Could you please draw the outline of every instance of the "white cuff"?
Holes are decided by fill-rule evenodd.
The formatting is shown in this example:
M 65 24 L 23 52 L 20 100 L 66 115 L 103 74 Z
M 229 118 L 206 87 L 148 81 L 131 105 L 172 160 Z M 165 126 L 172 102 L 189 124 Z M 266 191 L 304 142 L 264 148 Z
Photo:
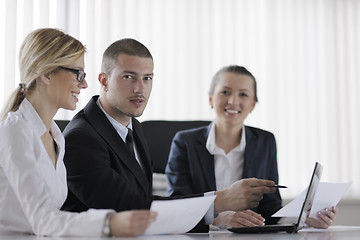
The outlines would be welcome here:
M 213 223 L 214 219 L 216 216 L 214 214 L 214 201 L 210 206 L 204 217 L 205 223 L 207 225 L 209 225 Z M 210 192 L 204 193 L 204 196 L 213 196 L 215 195 L 215 191 Z

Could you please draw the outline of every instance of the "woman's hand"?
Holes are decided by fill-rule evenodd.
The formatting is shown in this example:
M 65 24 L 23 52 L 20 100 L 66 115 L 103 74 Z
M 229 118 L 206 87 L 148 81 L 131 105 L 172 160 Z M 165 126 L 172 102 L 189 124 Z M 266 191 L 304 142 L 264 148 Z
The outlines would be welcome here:
M 112 236 L 123 237 L 132 237 L 142 235 L 149 226 L 156 218 L 157 214 L 156 212 L 152 212 L 148 210 L 134 210 L 130 211 L 125 211 L 117 213 L 112 215 L 110 219 L 110 231 Z
M 264 223 L 265 219 L 259 214 L 258 214 L 251 210 L 246 210 L 244 211 L 236 212 L 232 211 L 228 211 L 222 212 L 214 219 L 213 225 L 218 226 L 225 225 L 223 226 L 230 227 L 237 227 L 258 226 L 264 225 Z
M 332 207 L 332 209 L 331 210 L 327 209 L 325 209 L 325 213 L 319 212 L 317 213 L 318 219 L 310 218 L 310 217 L 306 219 L 305 223 L 310 227 L 325 229 L 327 229 L 335 220 L 337 211 L 338 211 L 336 207 Z

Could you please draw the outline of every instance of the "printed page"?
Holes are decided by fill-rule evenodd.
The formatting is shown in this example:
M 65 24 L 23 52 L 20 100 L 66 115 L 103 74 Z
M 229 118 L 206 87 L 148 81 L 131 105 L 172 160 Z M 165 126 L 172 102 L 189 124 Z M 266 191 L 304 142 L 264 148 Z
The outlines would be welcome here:
M 202 196 L 204 197 L 186 198 L 185 199 L 167 200 L 153 201 L 151 206 L 151 210 L 158 212 L 157 218 L 150 226 L 146 231 L 144 235 L 162 234 L 166 234 L 185 233 L 189 231 L 198 224 L 214 201 L 217 196 Z

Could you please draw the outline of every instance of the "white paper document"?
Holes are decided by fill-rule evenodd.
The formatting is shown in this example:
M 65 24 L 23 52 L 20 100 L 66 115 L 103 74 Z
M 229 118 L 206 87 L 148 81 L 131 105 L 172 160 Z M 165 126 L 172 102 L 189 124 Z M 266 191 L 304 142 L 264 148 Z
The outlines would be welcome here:
M 324 212 L 324 208 L 331 209 L 333 205 L 335 207 L 349 188 L 351 184 L 351 182 L 347 182 L 349 183 L 320 183 L 320 185 L 316 193 L 309 217 L 311 217 L 317 219 L 317 213 L 320 211 Z
M 162 234 L 166 234 L 185 233 L 191 230 L 202 219 L 209 208 L 214 201 L 217 196 L 206 196 L 202 197 L 188 198 L 183 199 L 169 200 L 153 201 L 151 207 L 151 211 L 156 211 L 158 215 L 156 219 L 145 232 L 145 235 Z
M 328 183 L 320 182 L 317 190 L 315 194 L 314 201 L 309 216 L 317 219 L 317 212 L 322 211 L 326 208 L 330 210 L 332 206 L 336 206 L 346 192 L 349 188 L 352 182 L 342 183 Z M 272 217 L 298 217 L 307 192 L 306 188 L 299 196 L 279 210 L 279 211 L 272 215 Z

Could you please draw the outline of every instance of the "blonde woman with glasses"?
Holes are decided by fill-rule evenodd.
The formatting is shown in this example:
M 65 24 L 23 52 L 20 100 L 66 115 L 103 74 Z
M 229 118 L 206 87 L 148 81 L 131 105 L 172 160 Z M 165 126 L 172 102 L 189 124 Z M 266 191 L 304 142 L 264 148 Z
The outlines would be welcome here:
M 47 28 L 33 31 L 25 39 L 21 47 L 19 56 L 20 76 L 21 81 L 2 112 L 2 119 L 0 126 L 0 232 L 22 232 L 45 236 L 132 236 L 141 235 L 155 218 L 157 214 L 147 210 L 127 211 L 116 213 L 112 210 L 97 210 L 93 209 L 80 213 L 72 213 L 59 210 L 67 197 L 66 170 L 63 162 L 64 150 L 64 137 L 53 119 L 59 108 L 74 110 L 81 90 L 87 87 L 84 69 L 84 58 L 85 48 L 81 42 L 59 30 Z

